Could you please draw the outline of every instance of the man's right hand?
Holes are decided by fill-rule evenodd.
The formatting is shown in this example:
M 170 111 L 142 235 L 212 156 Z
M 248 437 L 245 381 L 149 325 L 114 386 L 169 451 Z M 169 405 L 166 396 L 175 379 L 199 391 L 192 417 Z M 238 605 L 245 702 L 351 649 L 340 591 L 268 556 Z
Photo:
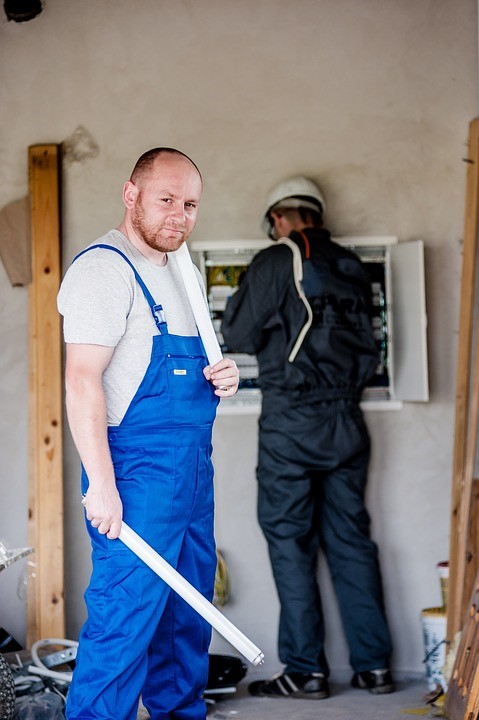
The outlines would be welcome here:
M 83 503 L 85 507 L 87 519 L 91 522 L 92 527 L 97 528 L 100 534 L 106 534 L 109 539 L 117 539 L 120 533 L 122 520 L 122 503 L 116 487 L 102 488 L 97 489 L 90 486 L 84 498 Z

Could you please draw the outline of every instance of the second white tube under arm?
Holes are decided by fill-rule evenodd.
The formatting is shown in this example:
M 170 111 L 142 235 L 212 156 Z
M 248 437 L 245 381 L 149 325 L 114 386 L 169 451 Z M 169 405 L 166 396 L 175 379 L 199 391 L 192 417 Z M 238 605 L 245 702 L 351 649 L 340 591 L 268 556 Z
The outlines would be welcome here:
M 195 319 L 196 324 L 205 349 L 209 364 L 214 365 L 222 359 L 222 354 L 206 303 L 200 287 L 196 273 L 186 243 L 183 243 L 175 254 L 182 277 L 185 288 Z

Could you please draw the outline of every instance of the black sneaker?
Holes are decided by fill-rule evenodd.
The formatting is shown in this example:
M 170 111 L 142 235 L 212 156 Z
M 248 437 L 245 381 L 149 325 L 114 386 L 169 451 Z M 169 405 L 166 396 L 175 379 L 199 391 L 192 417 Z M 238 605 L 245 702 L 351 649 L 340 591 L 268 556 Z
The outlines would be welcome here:
M 389 669 L 374 669 L 376 670 L 367 671 L 354 674 L 351 684 L 354 688 L 366 689 L 373 694 L 385 694 L 394 692 L 395 688 L 391 673 Z
M 250 694 L 256 697 L 297 698 L 304 699 L 324 699 L 329 697 L 329 688 L 328 681 L 323 673 L 309 673 L 291 672 L 278 675 L 269 680 L 251 682 L 248 687 Z

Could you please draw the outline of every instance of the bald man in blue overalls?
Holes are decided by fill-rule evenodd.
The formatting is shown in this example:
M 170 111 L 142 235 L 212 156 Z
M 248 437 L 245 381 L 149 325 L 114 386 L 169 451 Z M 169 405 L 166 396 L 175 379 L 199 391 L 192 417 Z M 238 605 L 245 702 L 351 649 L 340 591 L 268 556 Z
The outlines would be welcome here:
M 207 715 L 202 695 L 207 681 L 210 631 L 208 624 L 118 539 L 123 519 L 207 598 L 212 599 L 216 559 L 213 531 L 213 471 L 211 461 L 211 435 L 218 399 L 232 396 L 238 387 L 238 369 L 229 358 L 209 367 L 187 298 L 174 254 L 195 227 L 202 187 L 201 175 L 195 164 L 179 150 L 158 147 L 142 155 L 123 189 L 124 221 L 77 256 L 66 274 L 58 298 L 67 347 L 66 398 L 70 428 L 82 462 L 82 482 L 87 526 L 92 546 L 93 573 L 85 597 L 89 614 L 80 636 L 76 665 L 67 700 L 67 720 L 135 720 L 140 694 L 152 720 L 201 720 Z

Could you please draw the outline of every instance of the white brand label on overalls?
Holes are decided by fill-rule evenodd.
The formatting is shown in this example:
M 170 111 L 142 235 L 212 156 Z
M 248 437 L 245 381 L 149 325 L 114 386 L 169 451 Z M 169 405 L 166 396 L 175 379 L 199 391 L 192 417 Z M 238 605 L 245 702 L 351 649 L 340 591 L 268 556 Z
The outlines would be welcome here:
M 187 370 L 185 369 L 174 369 L 173 372 L 174 375 L 185 375 L 187 374 Z

